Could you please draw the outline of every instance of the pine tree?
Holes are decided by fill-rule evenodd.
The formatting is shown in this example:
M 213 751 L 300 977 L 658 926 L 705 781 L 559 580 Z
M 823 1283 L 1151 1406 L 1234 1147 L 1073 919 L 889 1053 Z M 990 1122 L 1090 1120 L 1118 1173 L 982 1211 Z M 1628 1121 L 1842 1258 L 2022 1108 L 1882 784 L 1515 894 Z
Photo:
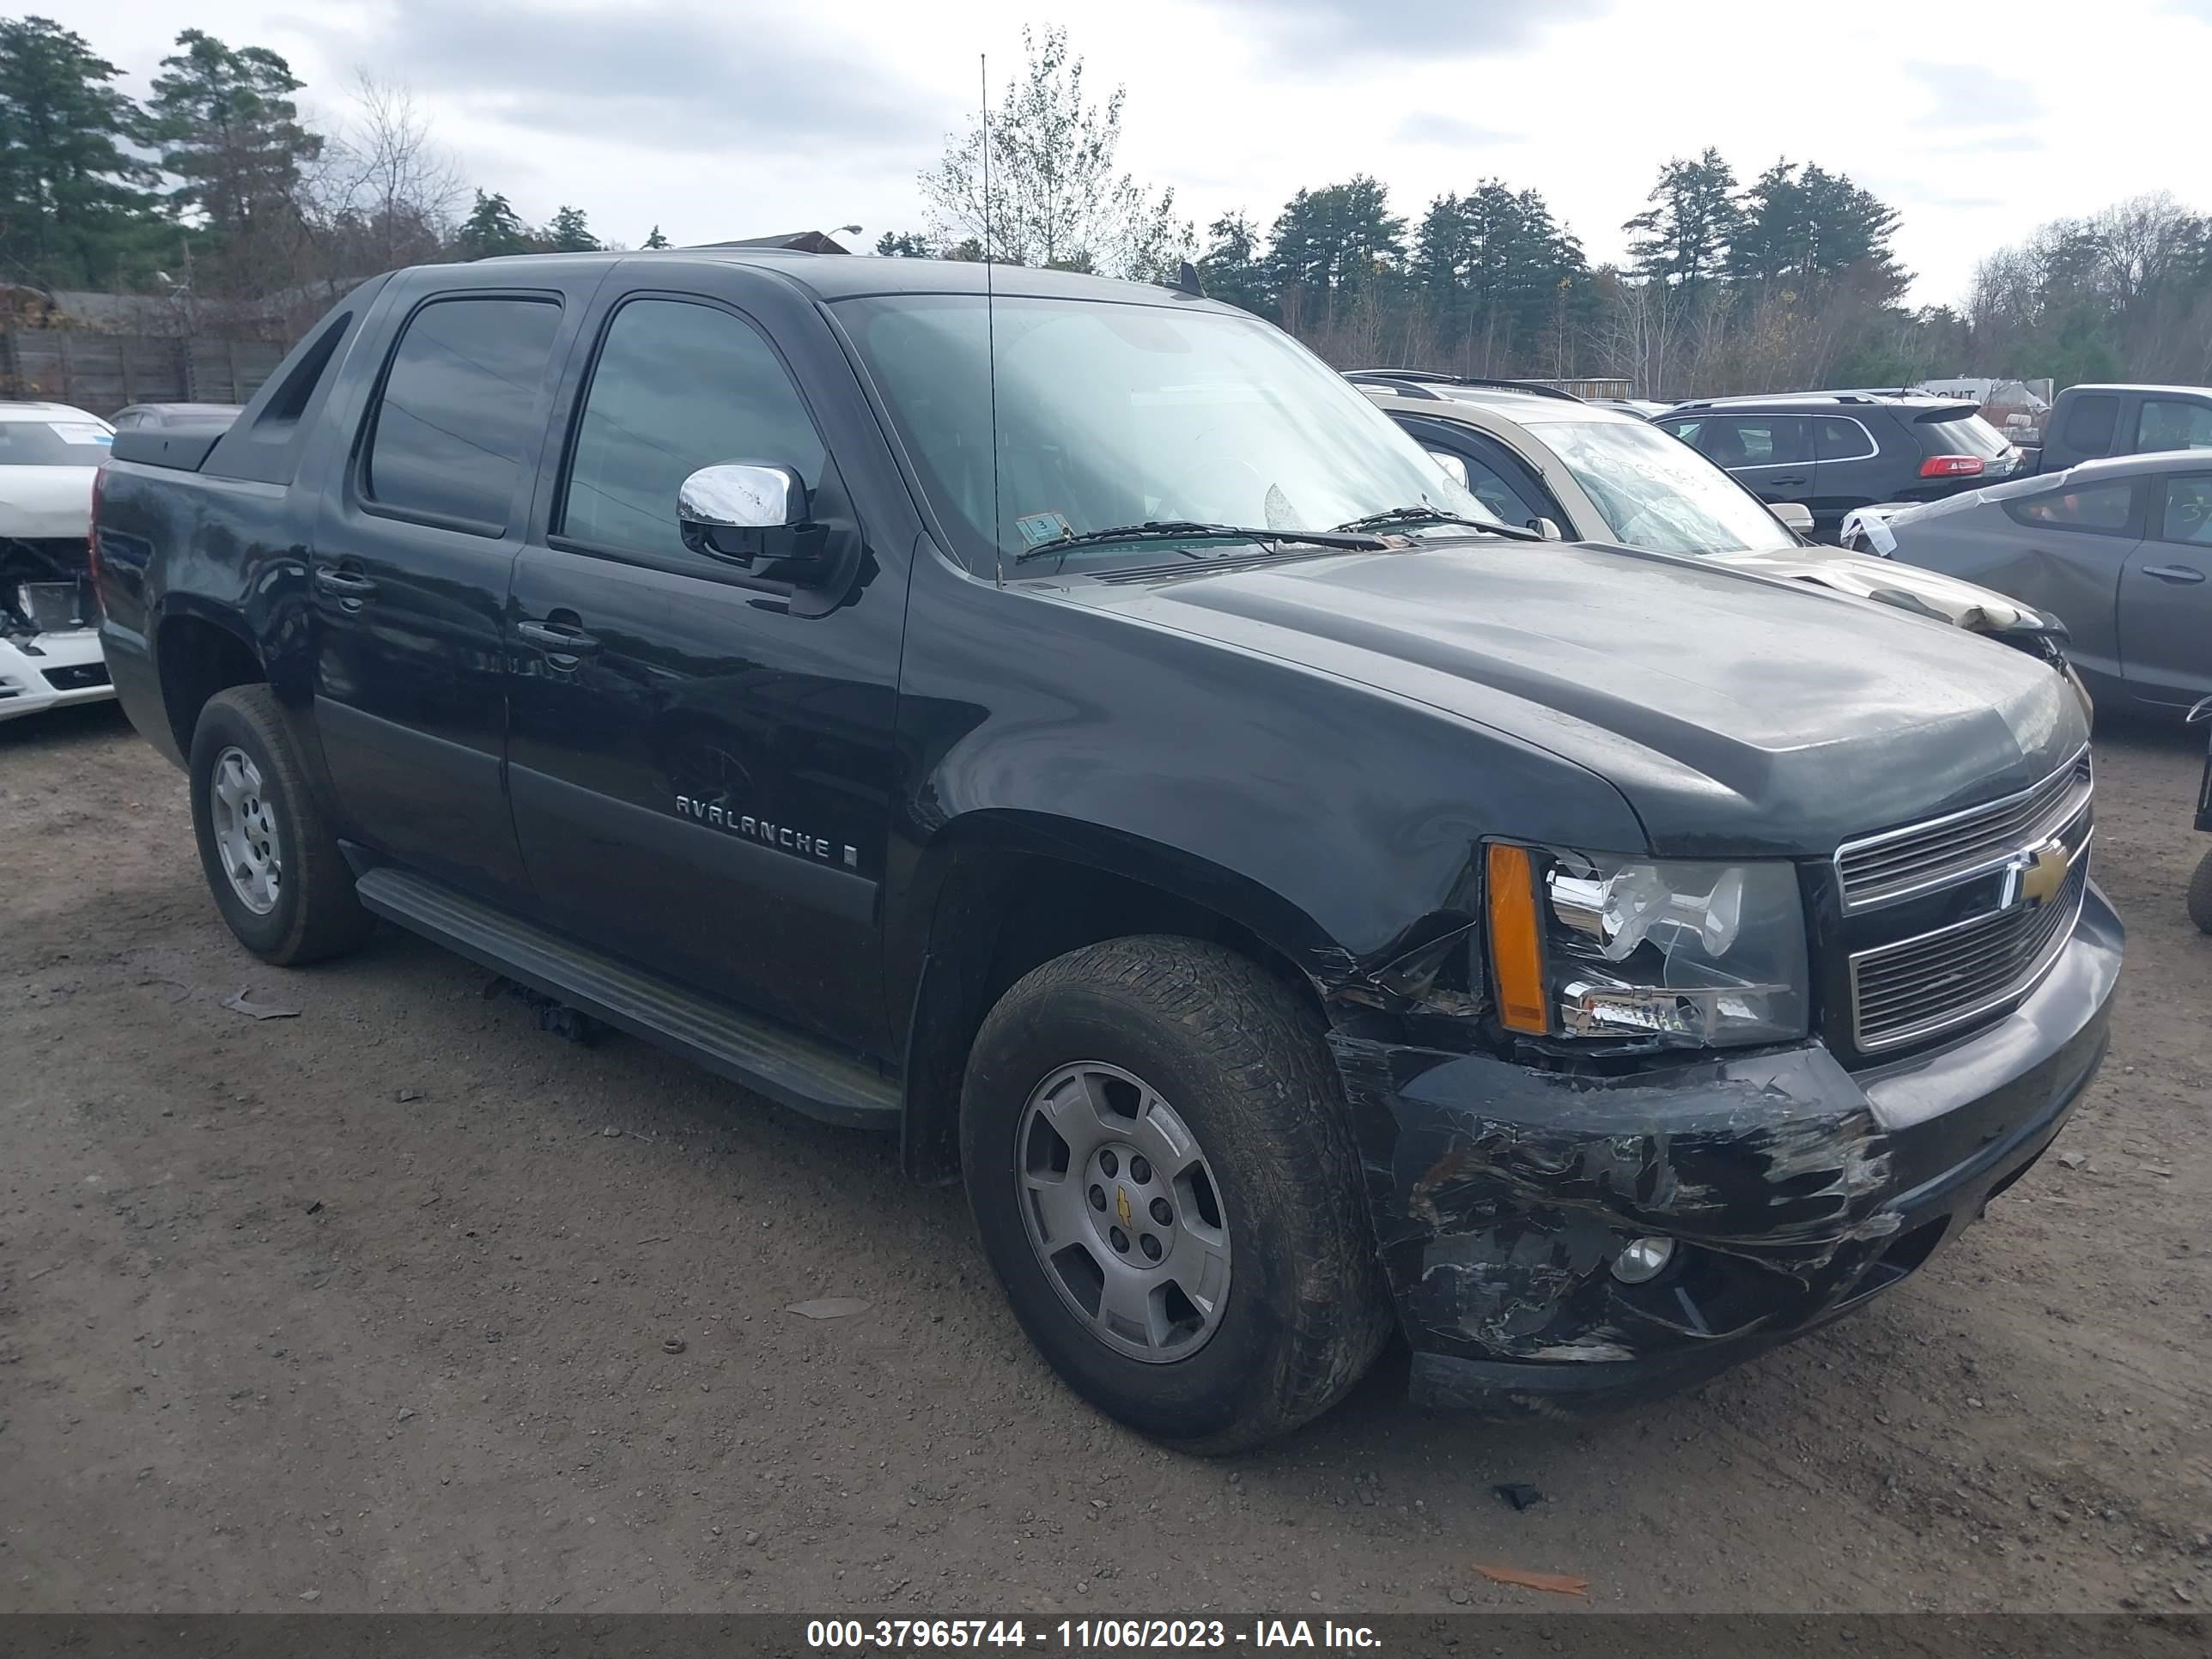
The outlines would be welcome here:
M 478 189 L 474 194 L 474 205 L 456 234 L 455 246 L 466 260 L 529 252 L 534 246 L 532 239 L 503 194 L 489 195 Z
M 143 118 L 131 100 L 109 84 L 120 71 L 92 52 L 83 38 L 41 16 L 0 21 L 0 247 L 6 251 L 0 277 L 45 286 L 96 286 L 119 282 L 158 226 L 150 185 L 155 173 L 124 148 L 139 135 Z
M 289 279 L 302 232 L 300 198 L 303 169 L 320 155 L 325 141 L 300 123 L 291 94 L 301 88 L 283 57 L 260 46 L 234 49 L 202 30 L 186 29 L 176 38 L 181 51 L 163 59 L 148 110 L 149 134 L 161 147 L 161 167 L 180 182 L 169 196 L 174 209 L 202 215 L 218 251 L 225 282 L 240 292 L 265 292 Z
M 1676 158 L 1666 163 L 1648 199 L 1654 205 L 1625 222 L 1623 228 L 1633 234 L 1630 249 L 1639 274 L 1692 289 L 1723 272 L 1742 215 L 1736 200 L 1737 183 L 1732 169 L 1715 149 L 1708 148 L 1694 161 Z
M 672 245 L 656 223 L 641 246 L 645 250 L 660 250 L 669 248 Z
M 540 240 L 544 251 L 554 252 L 574 252 L 600 251 L 601 244 L 588 228 L 586 214 L 582 210 L 564 204 L 559 208 L 553 218 L 546 226 Z

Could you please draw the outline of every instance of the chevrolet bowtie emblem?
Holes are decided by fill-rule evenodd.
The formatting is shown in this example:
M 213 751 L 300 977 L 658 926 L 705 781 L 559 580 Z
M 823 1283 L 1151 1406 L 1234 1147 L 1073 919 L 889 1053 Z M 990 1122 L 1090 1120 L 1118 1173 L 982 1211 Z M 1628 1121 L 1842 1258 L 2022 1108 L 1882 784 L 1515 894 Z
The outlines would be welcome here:
M 2063 885 L 2070 868 L 2071 855 L 2063 843 L 2054 839 L 2024 851 L 2006 869 L 2005 908 L 2018 902 L 2034 908 L 2054 900 Z
M 1116 1187 L 1116 1209 L 1119 1218 L 1125 1229 L 1133 1224 L 1132 1206 L 1125 1188 Z

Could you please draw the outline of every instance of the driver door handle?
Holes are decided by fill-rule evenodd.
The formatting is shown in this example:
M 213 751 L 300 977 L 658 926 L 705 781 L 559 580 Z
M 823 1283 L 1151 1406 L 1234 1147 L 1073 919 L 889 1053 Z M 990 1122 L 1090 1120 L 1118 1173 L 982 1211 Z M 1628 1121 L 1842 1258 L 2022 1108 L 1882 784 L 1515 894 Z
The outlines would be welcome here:
M 321 566 L 315 570 L 313 580 L 319 590 L 334 597 L 357 602 L 374 594 L 378 588 L 375 581 L 357 573 L 331 566 Z
M 592 654 L 599 649 L 599 641 L 578 628 L 528 620 L 515 624 L 518 636 L 544 648 L 553 655 L 580 658 Z
M 2171 584 L 2195 584 L 2203 582 L 2207 579 L 2203 572 L 2192 567 L 2177 565 L 2144 566 L 2143 574 Z

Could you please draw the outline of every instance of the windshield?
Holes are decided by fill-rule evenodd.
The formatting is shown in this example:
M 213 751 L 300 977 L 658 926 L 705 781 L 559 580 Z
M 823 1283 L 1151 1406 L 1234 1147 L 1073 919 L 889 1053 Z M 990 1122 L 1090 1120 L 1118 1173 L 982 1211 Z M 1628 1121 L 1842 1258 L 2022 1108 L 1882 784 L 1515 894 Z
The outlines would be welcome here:
M 988 321 L 982 295 L 923 295 L 857 298 L 837 305 L 940 514 L 971 562 L 989 568 L 994 544 L 1007 556 L 1086 532 L 1162 520 L 1318 532 L 1394 508 L 1416 507 L 1488 522 L 1494 517 L 1355 389 L 1268 324 L 1219 312 L 1096 301 L 1001 297 Z M 1126 562 L 1158 557 L 1158 544 L 1106 542 L 1067 550 L 1069 563 Z M 1000 511 L 993 513 L 989 351 L 995 335 Z M 1214 541 L 1188 550 L 1233 550 L 1238 544 Z
M 97 466 L 106 456 L 112 434 L 104 423 L 81 419 L 0 421 L 0 465 L 58 466 Z
M 1626 422 L 1546 422 L 1534 429 L 1563 461 L 1605 517 L 1617 541 L 1632 547 L 1680 554 L 1784 550 L 1797 546 L 1796 539 L 1763 505 L 1721 469 L 1682 441 L 1647 423 Z

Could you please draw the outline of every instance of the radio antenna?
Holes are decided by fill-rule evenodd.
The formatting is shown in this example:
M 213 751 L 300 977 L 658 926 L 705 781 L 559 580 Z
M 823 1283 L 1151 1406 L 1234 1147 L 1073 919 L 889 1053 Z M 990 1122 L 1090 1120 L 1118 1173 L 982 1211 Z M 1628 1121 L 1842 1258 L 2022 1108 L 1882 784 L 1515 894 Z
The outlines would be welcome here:
M 991 472 L 993 489 L 993 535 L 995 586 L 1004 587 L 1002 521 L 1003 506 L 1000 477 L 1000 447 L 996 400 L 994 259 L 992 245 L 994 223 L 990 182 L 992 139 L 988 104 L 988 54 L 979 54 L 980 100 L 981 126 L 983 216 L 982 252 L 985 266 L 987 313 L 987 357 L 992 451 Z

